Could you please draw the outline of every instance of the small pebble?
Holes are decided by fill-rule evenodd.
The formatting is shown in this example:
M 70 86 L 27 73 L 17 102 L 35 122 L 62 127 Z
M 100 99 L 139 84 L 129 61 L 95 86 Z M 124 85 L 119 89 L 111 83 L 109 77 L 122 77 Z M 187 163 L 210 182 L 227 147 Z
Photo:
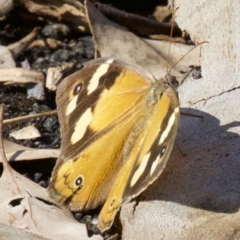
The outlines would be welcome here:
M 56 24 L 47 25 L 42 29 L 42 33 L 45 37 L 49 37 L 58 40 L 62 40 L 66 38 L 69 35 L 70 31 L 69 27 L 68 26 L 64 24 L 60 24 L 56 23 Z

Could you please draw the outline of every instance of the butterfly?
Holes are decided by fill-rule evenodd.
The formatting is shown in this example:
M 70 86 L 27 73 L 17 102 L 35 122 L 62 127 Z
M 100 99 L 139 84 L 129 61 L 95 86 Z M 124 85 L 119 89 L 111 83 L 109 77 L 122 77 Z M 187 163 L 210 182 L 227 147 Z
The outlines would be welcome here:
M 51 197 L 56 201 L 74 211 L 78 210 L 83 211 L 96 208 L 101 205 L 103 206 L 98 217 L 98 227 L 102 232 L 110 228 L 118 211 L 123 203 L 129 201 L 140 193 L 156 180 L 164 168 L 171 152 L 176 137 L 180 115 L 178 95 L 170 85 L 163 81 L 157 81 L 148 71 L 137 65 L 120 59 L 112 58 L 101 58 L 85 63 L 83 69 L 65 78 L 58 87 L 56 99 L 62 138 L 61 152 L 53 171 L 48 190 Z

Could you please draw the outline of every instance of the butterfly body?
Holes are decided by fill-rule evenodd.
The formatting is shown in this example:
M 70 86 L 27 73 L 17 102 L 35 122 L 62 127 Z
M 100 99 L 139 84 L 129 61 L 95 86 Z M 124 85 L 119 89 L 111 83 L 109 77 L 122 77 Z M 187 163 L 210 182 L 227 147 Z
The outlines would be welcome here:
M 60 85 L 57 91 L 57 103 L 62 136 L 62 149 L 53 173 L 49 188 L 50 195 L 57 201 L 68 206 L 72 210 L 86 210 L 95 208 L 100 205 L 104 204 L 99 216 L 98 223 L 99 228 L 103 231 L 110 227 L 122 203 L 128 201 L 140 193 L 159 176 L 167 161 L 173 146 L 177 131 L 179 119 L 179 102 L 176 92 L 164 82 L 158 82 L 144 69 L 138 66 L 122 60 L 110 58 L 102 58 L 87 63 L 82 70 L 66 78 Z

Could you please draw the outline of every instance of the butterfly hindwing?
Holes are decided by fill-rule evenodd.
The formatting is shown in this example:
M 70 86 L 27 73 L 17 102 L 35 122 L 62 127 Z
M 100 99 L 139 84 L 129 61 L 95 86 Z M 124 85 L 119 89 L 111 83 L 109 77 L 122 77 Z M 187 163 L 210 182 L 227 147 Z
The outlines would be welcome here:
M 110 227 L 114 218 L 122 203 L 128 201 L 139 194 L 151 184 L 161 173 L 165 165 L 173 146 L 178 127 L 179 115 L 179 105 L 177 96 L 173 89 L 163 85 L 156 84 L 159 98 L 154 100 L 154 93 L 152 94 L 150 89 L 150 94 L 146 103 L 144 112 L 146 113 L 144 120 L 144 123 L 139 122 L 127 141 L 134 141 L 134 146 L 129 150 L 125 160 L 126 163 L 119 172 L 118 179 L 113 186 L 108 198 L 101 211 L 98 222 L 99 228 L 105 230 Z M 127 181 L 120 181 L 124 178 Z M 156 90 L 154 85 L 153 87 L 154 91 Z

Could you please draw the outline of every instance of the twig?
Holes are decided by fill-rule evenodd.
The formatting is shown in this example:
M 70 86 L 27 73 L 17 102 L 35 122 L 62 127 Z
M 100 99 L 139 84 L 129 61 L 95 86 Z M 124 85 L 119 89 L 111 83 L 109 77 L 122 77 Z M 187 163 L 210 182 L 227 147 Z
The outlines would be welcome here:
M 34 114 L 18 117 L 10 119 L 3 120 L 3 125 L 11 124 L 19 122 L 26 121 L 30 119 L 36 118 L 49 116 L 57 114 L 57 110 L 52 110 L 54 111 L 45 112 Z

